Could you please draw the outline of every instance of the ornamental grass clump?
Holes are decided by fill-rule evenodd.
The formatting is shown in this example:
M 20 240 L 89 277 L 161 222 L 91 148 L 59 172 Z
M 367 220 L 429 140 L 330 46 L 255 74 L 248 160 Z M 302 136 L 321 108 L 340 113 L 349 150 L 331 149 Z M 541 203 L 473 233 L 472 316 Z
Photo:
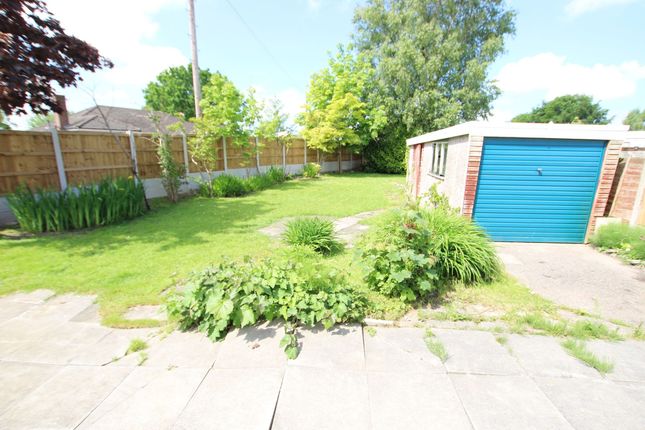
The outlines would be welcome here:
M 114 179 L 107 178 L 96 184 L 78 186 L 74 189 L 70 188 L 62 192 L 39 189 L 33 190 L 26 185 L 22 185 L 12 194 L 8 196 L 8 202 L 22 229 L 31 232 L 58 232 L 106 225 L 116 223 L 142 215 L 146 211 L 145 192 L 142 183 L 133 179 L 123 177 Z
M 416 207 L 410 207 L 406 209 L 393 212 L 370 234 L 365 237 L 359 247 L 359 253 L 365 270 L 364 279 L 371 288 L 391 297 L 399 297 L 404 303 L 440 295 L 450 283 L 459 282 L 470 284 L 494 279 L 501 273 L 500 264 L 493 244 L 483 231 L 469 220 L 456 213 L 439 209 L 428 209 Z
M 333 254 L 343 248 L 336 236 L 334 230 L 334 226 L 331 221 L 315 217 L 301 217 L 288 222 L 283 237 L 286 242 L 293 246 L 303 246 L 308 247 L 318 253 L 325 255 Z
M 590 243 L 596 247 L 604 250 L 613 249 L 617 250 L 619 254 L 627 258 L 639 260 L 645 260 L 645 227 L 639 226 L 631 226 L 627 224 L 617 223 L 615 224 L 608 224 L 600 227 L 590 239 Z
M 312 265 L 267 259 L 263 260 L 252 260 L 248 258 L 242 262 L 226 261 L 192 276 L 185 292 L 169 299 L 168 310 L 171 317 L 177 320 L 181 329 L 186 330 L 194 327 L 208 335 L 213 340 L 222 339 L 231 327 L 240 328 L 262 321 L 282 320 L 285 324 L 285 336 L 280 343 L 289 358 L 295 358 L 298 353 L 298 345 L 295 331 L 299 325 L 312 326 L 321 323 L 327 330 L 337 323 L 350 322 L 359 322 L 363 319 L 367 305 L 366 298 L 348 286 L 345 276 L 334 270 L 316 264 Z
M 223 174 L 214 179 L 212 183 L 212 191 L 214 197 L 239 197 L 248 194 L 248 190 L 243 179 L 233 175 Z

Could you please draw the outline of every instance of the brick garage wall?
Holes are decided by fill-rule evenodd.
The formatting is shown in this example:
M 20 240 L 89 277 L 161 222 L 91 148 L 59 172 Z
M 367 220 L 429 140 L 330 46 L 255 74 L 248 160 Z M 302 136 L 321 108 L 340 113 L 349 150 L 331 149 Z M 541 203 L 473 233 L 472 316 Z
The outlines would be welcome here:
M 483 136 L 470 136 L 469 141 L 469 149 L 466 174 L 466 179 L 462 214 L 468 218 L 472 218 L 474 207 L 475 198 L 477 190 L 478 178 L 483 147 L 484 140 Z
M 610 140 L 607 144 L 599 181 L 597 190 L 593 205 L 585 239 L 588 240 L 589 236 L 594 232 L 597 218 L 603 217 L 606 209 L 620 156 L 620 153 L 623 142 L 622 140 Z
M 632 218 L 634 209 L 636 205 L 642 175 L 645 174 L 645 158 L 638 158 L 630 157 L 625 160 L 624 167 L 618 179 L 618 184 L 609 215 L 612 217 L 617 217 L 629 222 Z

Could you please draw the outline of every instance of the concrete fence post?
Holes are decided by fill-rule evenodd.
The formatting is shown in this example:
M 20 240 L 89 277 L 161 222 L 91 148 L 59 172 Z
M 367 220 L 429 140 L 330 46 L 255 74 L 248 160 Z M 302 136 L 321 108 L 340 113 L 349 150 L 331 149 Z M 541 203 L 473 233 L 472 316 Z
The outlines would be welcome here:
M 259 143 L 259 139 L 257 136 L 255 138 L 256 162 L 258 173 L 260 170 L 260 162 Z
M 304 163 L 306 166 L 307 162 L 307 145 L 306 140 L 303 140 L 304 144 Z
M 189 173 L 190 165 L 189 159 L 188 157 L 187 138 L 185 133 L 182 133 L 182 146 L 186 173 Z
M 61 149 L 59 136 L 56 128 L 50 123 L 50 132 L 52 137 L 52 141 L 57 169 L 61 190 L 64 191 L 66 190 L 68 185 L 65 171 L 64 166 L 64 162 L 62 153 Z
M 282 144 L 282 162 L 283 168 L 286 172 L 286 145 L 284 144 Z
M 136 145 L 134 136 L 134 132 L 131 130 L 129 130 L 128 133 L 130 148 L 131 160 L 133 169 L 136 175 L 139 176 L 138 162 L 137 159 Z
M 228 170 L 227 150 L 226 138 L 222 136 L 223 151 L 224 171 L 227 172 Z

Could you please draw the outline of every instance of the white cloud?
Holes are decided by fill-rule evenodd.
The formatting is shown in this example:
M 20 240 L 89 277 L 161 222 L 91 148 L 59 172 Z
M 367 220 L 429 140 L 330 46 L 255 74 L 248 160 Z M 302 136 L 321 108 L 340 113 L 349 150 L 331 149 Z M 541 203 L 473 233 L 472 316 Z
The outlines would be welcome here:
M 565 8 L 567 13 L 572 16 L 577 16 L 589 12 L 604 8 L 623 5 L 635 2 L 637 0 L 569 0 Z
M 305 94 L 294 88 L 288 88 L 284 90 L 276 92 L 272 92 L 263 86 L 259 85 L 254 85 L 251 87 L 255 90 L 257 99 L 268 103 L 272 99 L 277 98 L 282 104 L 284 112 L 289 115 L 290 122 L 295 126 L 295 120 L 297 116 L 303 109 L 305 102 Z
M 142 88 L 165 68 L 188 63 L 189 59 L 176 47 L 155 45 L 154 39 L 160 30 L 159 24 L 154 20 L 154 14 L 166 8 L 175 8 L 183 14 L 186 2 L 182 0 L 113 0 L 109 1 L 97 0 L 72 1 L 66 0 L 47 0 L 47 7 L 68 33 L 85 41 L 97 48 L 102 55 L 110 59 L 114 64 L 113 69 L 104 69 L 95 73 L 82 73 L 83 80 L 77 88 L 67 88 L 61 92 L 67 96 L 68 110 L 77 111 L 91 106 L 93 102 L 88 92 L 92 93 L 98 103 L 126 107 L 137 108 L 143 106 Z M 16 125 L 24 127 L 25 121 L 24 117 L 12 117 Z
M 543 53 L 530 57 L 526 57 L 516 62 L 505 65 L 500 71 L 496 78 L 498 86 L 506 94 L 525 94 L 533 92 L 543 92 L 545 100 L 550 100 L 558 96 L 568 94 L 585 94 L 590 95 L 599 100 L 611 100 L 624 98 L 634 95 L 639 82 L 645 80 L 645 66 L 636 61 L 630 61 L 615 65 L 596 64 L 591 66 L 585 66 L 567 62 L 566 57 L 557 55 L 553 53 Z
M 317 10 L 319 9 L 321 4 L 321 0 L 307 0 L 307 4 L 309 8 L 313 10 Z

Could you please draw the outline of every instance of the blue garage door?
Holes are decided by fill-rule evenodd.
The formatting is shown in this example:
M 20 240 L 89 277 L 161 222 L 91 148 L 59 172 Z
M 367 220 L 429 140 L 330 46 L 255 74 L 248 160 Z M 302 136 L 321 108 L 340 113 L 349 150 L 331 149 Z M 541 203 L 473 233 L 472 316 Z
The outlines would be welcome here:
M 560 242 L 583 243 L 592 207 L 602 163 L 606 141 L 596 141 L 540 139 L 486 138 L 484 142 L 473 218 L 495 241 L 546 242 Z

